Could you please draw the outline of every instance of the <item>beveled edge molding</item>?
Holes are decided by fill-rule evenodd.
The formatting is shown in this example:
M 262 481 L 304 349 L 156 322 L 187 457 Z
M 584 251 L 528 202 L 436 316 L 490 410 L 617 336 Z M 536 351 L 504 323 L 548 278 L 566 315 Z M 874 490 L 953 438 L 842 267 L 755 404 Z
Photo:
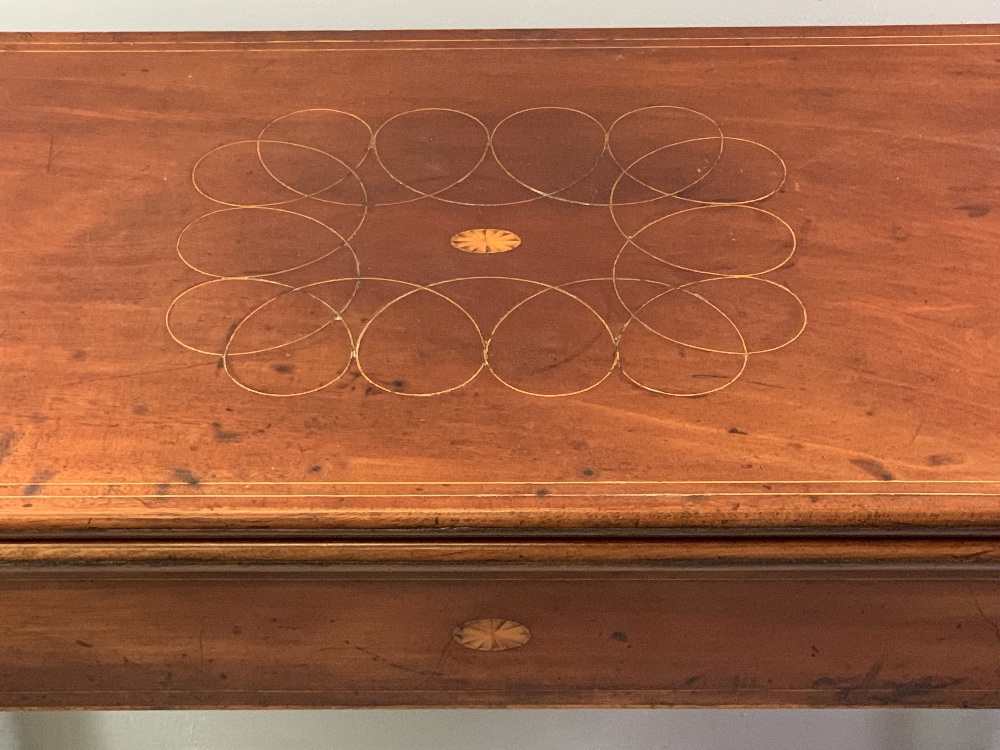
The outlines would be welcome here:
M 356 541 L 322 542 L 267 541 L 223 542 L 206 541 L 164 542 L 134 541 L 98 542 L 0 542 L 0 571 L 56 571 L 61 569 L 170 571 L 275 569 L 358 571 L 428 570 L 585 571 L 598 571 L 836 569 L 871 570 L 913 569 L 951 571 L 974 570 L 1000 570 L 1000 540 L 986 539 L 721 539 L 553 541 Z
M 171 487 L 171 494 L 159 497 L 150 483 L 0 483 L 0 536 L 75 534 L 92 538 L 96 534 L 156 533 L 162 536 L 181 536 L 185 532 L 211 533 L 218 538 L 256 533 L 266 535 L 316 533 L 329 537 L 341 532 L 394 533 L 405 531 L 459 536 L 479 532 L 539 532 L 577 536 L 598 533 L 622 535 L 679 532 L 726 534 L 757 532 L 900 534 L 953 533 L 1000 537 L 1000 481 L 949 480 L 843 481 L 679 483 L 647 482 L 454 483 L 432 493 L 417 494 L 406 484 L 331 485 L 312 483 L 209 483 Z

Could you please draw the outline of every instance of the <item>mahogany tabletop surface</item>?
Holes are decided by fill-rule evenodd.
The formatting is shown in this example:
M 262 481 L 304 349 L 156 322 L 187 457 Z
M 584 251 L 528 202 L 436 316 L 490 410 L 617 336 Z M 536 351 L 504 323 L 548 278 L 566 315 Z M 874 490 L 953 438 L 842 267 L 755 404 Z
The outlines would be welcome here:
M 983 530 L 1000 523 L 1000 262 L 1000 98 L 1000 26 L 811 29 L 325 33 L 0 35 L 0 533 L 321 533 L 410 532 L 670 533 L 751 529 L 771 531 Z

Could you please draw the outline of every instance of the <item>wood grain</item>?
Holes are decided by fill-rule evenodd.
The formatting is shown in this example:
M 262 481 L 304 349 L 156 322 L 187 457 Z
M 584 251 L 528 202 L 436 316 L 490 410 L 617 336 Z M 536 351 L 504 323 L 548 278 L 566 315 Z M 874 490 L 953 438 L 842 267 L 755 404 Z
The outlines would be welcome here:
M 1000 311 L 997 304 L 1000 26 L 937 27 L 329 33 L 0 35 L 0 707 L 12 708 L 151 708 L 325 706 L 1000 706 L 997 529 L 1000 524 Z M 466 623 L 511 620 L 531 635 L 519 648 L 493 652 L 462 648 L 454 634 Z
M 4 99 L 0 340 L 3 350 L 0 526 L 8 533 L 105 529 L 327 531 L 343 528 L 749 528 L 990 527 L 997 523 L 997 318 L 995 268 L 997 139 L 993 84 L 1000 33 L 993 27 L 424 34 L 154 35 L 7 35 L 0 39 Z M 242 240 L 241 258 L 290 264 L 329 245 L 320 222 L 344 228 L 334 202 L 357 188 L 345 171 L 325 194 L 284 205 L 297 217 L 258 224 L 196 223 L 221 207 L 196 191 L 191 172 L 204 155 L 204 189 L 252 191 L 224 144 L 258 138 L 268 124 L 303 108 L 339 109 L 380 128 L 381 159 L 432 193 L 483 143 L 471 121 L 456 114 L 398 115 L 427 107 L 468 112 L 491 128 L 527 108 L 495 134 L 495 146 L 520 178 L 555 186 L 590 153 L 593 125 L 559 106 L 592 115 L 605 128 L 624 113 L 650 106 L 685 107 L 710 116 L 728 136 L 730 162 L 680 196 L 651 202 L 659 213 L 744 197 L 774 185 L 776 164 L 760 143 L 784 160 L 788 175 L 776 194 L 752 205 L 786 221 L 798 241 L 793 259 L 754 283 L 747 299 L 708 293 L 726 286 L 646 258 L 630 271 L 661 284 L 696 283 L 756 341 L 786 337 L 797 313 L 780 286 L 797 294 L 810 318 L 801 336 L 782 349 L 750 357 L 738 381 L 698 399 L 663 396 L 632 384 L 617 365 L 600 387 L 566 398 L 540 398 L 510 389 L 484 371 L 463 388 L 423 399 L 401 394 L 456 384 L 475 366 L 477 346 L 461 313 L 441 297 L 414 295 L 380 316 L 361 347 L 372 386 L 348 355 L 343 379 L 297 399 L 267 397 L 239 388 L 213 358 L 172 341 L 163 319 L 172 299 L 209 278 L 185 266 L 174 249 L 183 230 L 188 254 Z M 426 199 L 385 206 L 410 191 L 365 177 L 372 205 L 353 243 L 363 274 L 425 284 L 478 274 L 559 284 L 583 277 L 604 277 L 622 242 L 602 210 L 532 194 L 494 166 L 446 193 L 455 201 L 536 200 L 493 209 Z M 571 391 L 606 367 L 607 337 L 583 306 L 558 292 L 519 307 L 489 345 L 493 369 L 519 387 Z M 745 232 L 747 209 L 710 205 L 652 239 L 657 254 L 718 269 L 771 259 L 784 230 L 760 213 L 760 232 Z M 726 382 L 736 358 L 634 336 L 638 323 L 620 340 L 625 373 L 705 388 Z M 263 136 L 308 144 L 264 153 L 279 179 L 325 188 L 307 145 L 325 137 L 347 164 L 361 126 L 343 114 L 329 133 L 293 118 L 278 121 Z M 333 325 L 318 352 L 283 346 L 253 365 L 252 382 L 279 389 L 311 384 L 311 369 L 343 356 Z M 677 340 L 731 346 L 733 333 L 699 298 L 676 292 L 655 315 Z M 447 287 L 484 325 L 541 286 L 497 281 Z M 249 281 L 184 308 L 185 336 L 226 332 L 226 306 Z M 517 233 L 523 245 L 506 253 L 477 256 L 450 248 L 451 236 L 483 225 Z M 307 334 L 317 304 L 301 292 L 254 336 Z M 335 252 L 326 261 L 270 278 L 291 287 L 354 273 Z M 626 120 L 611 138 L 625 161 L 659 146 Z M 609 291 L 573 288 L 616 326 L 628 320 Z M 402 288 L 361 281 L 359 322 Z M 610 177 L 602 172 L 560 196 L 574 201 L 608 192 Z M 647 181 L 690 168 L 697 153 L 649 165 Z M 662 245 L 673 236 L 695 243 L 730 236 L 741 252 L 721 258 L 715 245 Z M 435 138 L 449 144 L 434 163 L 425 147 Z
M 995 571 L 1000 563 L 1000 543 L 990 539 L 857 539 L 853 538 L 799 539 L 710 539 L 661 541 L 600 539 L 592 541 L 553 541 L 544 539 L 445 541 L 313 542 L 291 541 L 195 541 L 37 542 L 0 544 L 0 569 L 6 573 L 104 569 L 173 570 L 192 572 L 232 568 L 277 573 L 288 570 L 371 570 L 373 566 L 390 566 L 394 570 L 460 567 L 479 570 L 533 571 L 612 570 L 634 572 L 674 568 L 705 569 L 724 567 L 763 569 L 842 569 L 847 575 L 866 566 L 879 570 Z
M 180 575 L 154 572 L 48 573 L 3 577 L 0 592 L 5 615 L 0 624 L 0 701 L 6 707 L 166 708 L 320 706 L 842 706 L 997 706 L 997 580 L 995 574 L 754 571 L 731 568 L 712 571 L 663 570 L 659 574 L 487 572 L 452 570 L 262 574 L 216 571 Z M 511 619 L 530 628 L 531 639 L 520 648 L 494 652 L 465 649 L 453 640 L 456 626 L 477 618 Z

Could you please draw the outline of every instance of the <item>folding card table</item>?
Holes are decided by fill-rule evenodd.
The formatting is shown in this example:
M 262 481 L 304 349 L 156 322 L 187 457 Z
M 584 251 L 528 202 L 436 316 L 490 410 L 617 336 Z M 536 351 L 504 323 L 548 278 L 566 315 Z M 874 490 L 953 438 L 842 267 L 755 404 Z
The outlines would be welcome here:
M 1000 27 L 945 27 L 235 34 L 4 34 L 0 42 L 0 701 L 4 708 L 443 706 L 1000 706 Z

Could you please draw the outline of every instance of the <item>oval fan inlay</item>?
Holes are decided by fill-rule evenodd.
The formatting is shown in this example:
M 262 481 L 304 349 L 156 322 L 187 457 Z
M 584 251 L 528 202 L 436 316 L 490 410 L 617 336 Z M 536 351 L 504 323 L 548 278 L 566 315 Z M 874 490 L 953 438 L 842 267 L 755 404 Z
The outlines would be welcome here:
M 524 645 L 530 640 L 531 634 L 527 627 L 514 621 L 502 619 L 478 619 L 467 622 L 455 629 L 454 634 L 455 640 L 463 646 L 470 649 L 486 651 L 502 651 L 520 647 Z
M 521 238 L 512 232 L 498 229 L 469 229 L 454 235 L 451 239 L 451 245 L 457 249 L 466 252 L 480 254 L 489 254 L 506 252 L 515 248 L 521 244 Z

